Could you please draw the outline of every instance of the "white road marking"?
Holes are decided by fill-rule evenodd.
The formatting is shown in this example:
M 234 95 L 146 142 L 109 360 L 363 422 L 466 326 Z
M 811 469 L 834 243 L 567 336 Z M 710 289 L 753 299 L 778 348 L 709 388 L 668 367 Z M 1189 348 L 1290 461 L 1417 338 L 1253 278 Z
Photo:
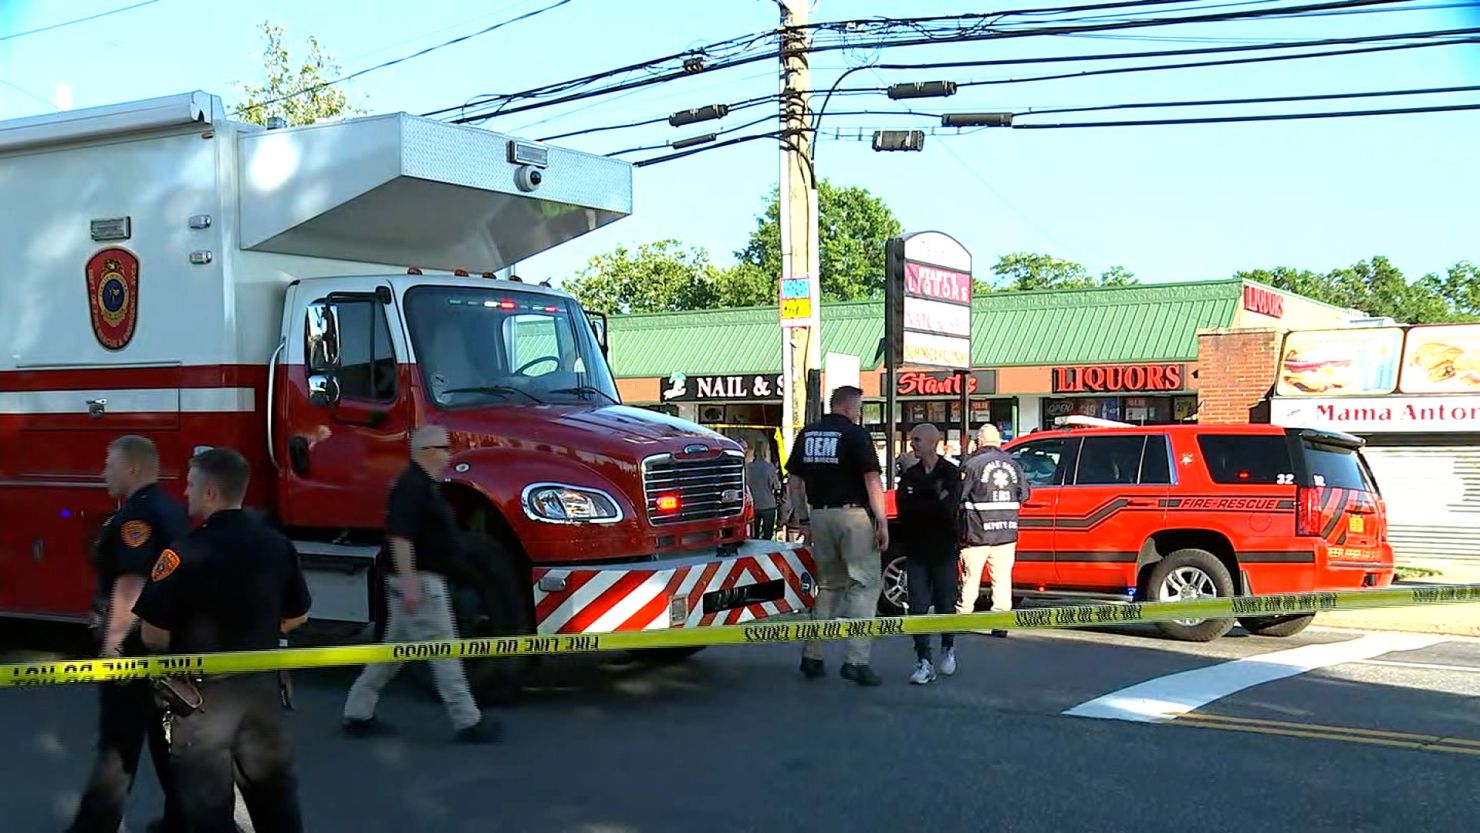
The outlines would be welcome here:
M 1466 666 L 1442 664 L 1407 662 L 1369 659 L 1356 661 L 1360 664 L 1433 670 L 1451 672 L 1480 673 L 1480 666 Z
M 1152 679 L 1085 702 L 1064 712 L 1068 716 L 1148 722 L 1170 719 L 1251 687 L 1305 673 L 1319 668 L 1367 660 L 1392 652 L 1416 650 L 1446 641 L 1444 636 L 1385 633 L 1365 635 L 1348 641 L 1310 645 L 1264 654 Z

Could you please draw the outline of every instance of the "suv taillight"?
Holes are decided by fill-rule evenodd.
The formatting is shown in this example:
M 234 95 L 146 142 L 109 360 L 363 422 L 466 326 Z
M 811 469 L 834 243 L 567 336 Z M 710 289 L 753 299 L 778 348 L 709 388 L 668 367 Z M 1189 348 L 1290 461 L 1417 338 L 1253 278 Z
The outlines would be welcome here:
M 1324 525 L 1321 509 L 1321 494 L 1319 489 L 1311 487 L 1299 487 L 1297 491 L 1296 534 L 1302 536 L 1319 536 Z

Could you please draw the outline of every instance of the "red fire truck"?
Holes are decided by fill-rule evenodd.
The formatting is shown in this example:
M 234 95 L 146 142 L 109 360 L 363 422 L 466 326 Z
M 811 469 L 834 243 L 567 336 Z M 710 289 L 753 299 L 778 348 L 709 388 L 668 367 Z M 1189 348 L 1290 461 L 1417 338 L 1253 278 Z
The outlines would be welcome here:
M 511 264 L 630 214 L 632 171 L 624 162 L 397 113 L 286 129 L 233 122 L 216 96 L 198 93 L 0 122 L 0 249 L 9 254 L 0 299 L 0 615 L 82 620 L 91 606 L 90 542 L 115 506 L 101 487 L 105 445 L 126 432 L 149 436 L 161 449 L 164 486 L 180 496 L 188 458 L 201 447 L 230 446 L 248 455 L 254 474 L 248 500 L 295 539 L 311 578 L 315 619 L 364 624 L 374 619 L 385 495 L 407 458 L 409 428 L 435 422 L 450 429 L 456 453 L 443 486 L 467 531 L 479 576 L 458 589 L 465 635 L 599 632 L 736 623 L 809 608 L 814 587 L 810 554 L 787 544 L 747 540 L 748 502 L 738 444 L 693 423 L 622 405 L 606 359 L 604 316 L 587 314 L 570 295 L 512 277 Z

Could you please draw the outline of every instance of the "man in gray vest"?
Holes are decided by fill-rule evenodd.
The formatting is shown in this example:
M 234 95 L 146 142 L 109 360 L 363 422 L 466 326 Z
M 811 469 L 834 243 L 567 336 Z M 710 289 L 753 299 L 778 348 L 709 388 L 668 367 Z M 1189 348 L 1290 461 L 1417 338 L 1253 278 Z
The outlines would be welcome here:
M 961 553 L 965 576 L 957 613 L 971 613 L 975 610 L 984 564 L 991 572 L 991 610 L 996 611 L 1011 610 L 1012 585 L 1011 578 L 1018 532 L 1020 506 L 1029 497 L 1031 489 L 1023 470 L 1012 457 L 1001 449 L 1002 440 L 998 429 L 989 423 L 978 429 L 978 451 L 964 463 L 961 505 L 964 546 Z M 993 630 L 993 636 L 1006 637 L 1006 630 Z

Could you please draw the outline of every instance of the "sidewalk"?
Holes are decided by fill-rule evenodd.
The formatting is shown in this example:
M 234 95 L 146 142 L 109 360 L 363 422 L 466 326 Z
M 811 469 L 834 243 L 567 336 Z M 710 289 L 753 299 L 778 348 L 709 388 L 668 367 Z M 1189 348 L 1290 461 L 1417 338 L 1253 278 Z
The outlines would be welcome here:
M 1403 631 L 1480 637 L 1480 603 L 1373 609 L 1364 611 L 1337 611 L 1317 614 L 1314 626 L 1382 631 Z M 1441 575 L 1410 578 L 1395 582 L 1395 586 L 1442 584 L 1480 584 L 1480 563 L 1458 561 L 1404 561 L 1403 567 L 1421 567 L 1439 571 Z

